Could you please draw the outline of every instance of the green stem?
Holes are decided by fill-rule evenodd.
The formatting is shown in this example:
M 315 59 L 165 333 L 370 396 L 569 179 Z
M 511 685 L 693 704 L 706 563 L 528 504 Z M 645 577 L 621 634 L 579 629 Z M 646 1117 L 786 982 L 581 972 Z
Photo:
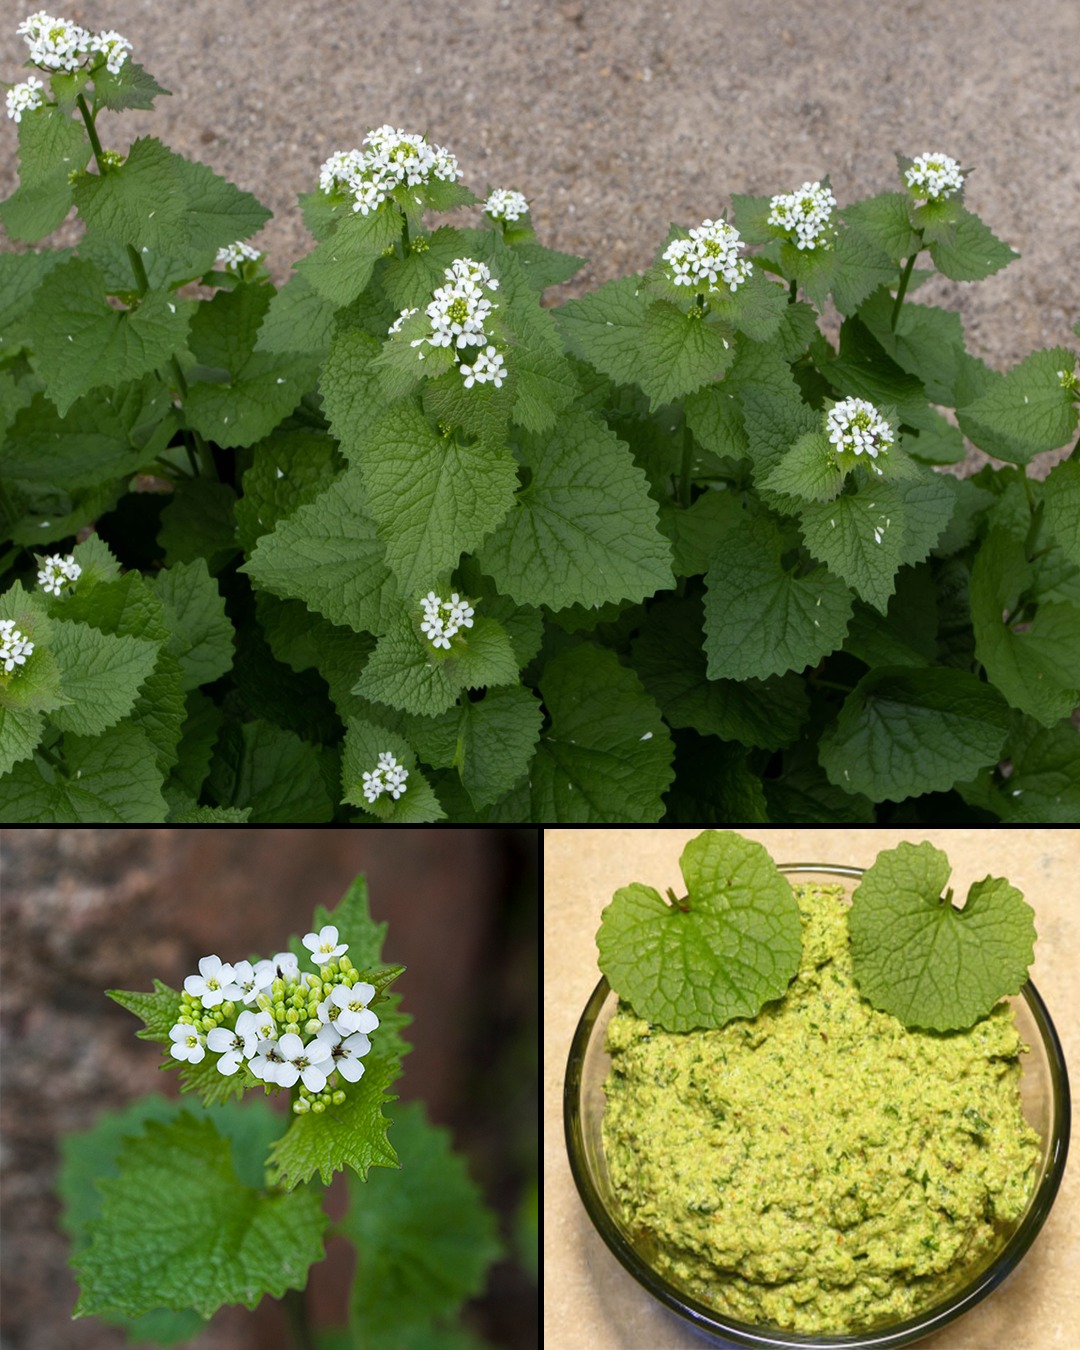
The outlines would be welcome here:
M 297 1350 L 316 1350 L 316 1343 L 307 1319 L 303 1291 L 297 1290 L 287 1290 L 281 1301 L 289 1326 L 291 1334 Z
M 203 476 L 214 480 L 218 477 L 211 452 L 199 433 L 193 429 L 189 431 L 198 454 L 198 461 Z M 126 249 L 135 277 L 139 297 L 144 297 L 150 288 L 149 280 L 141 254 L 133 245 L 127 244 Z M 170 357 L 169 364 L 181 398 L 186 398 L 188 391 L 188 385 L 181 366 L 175 354 Z M 187 448 L 193 471 L 197 473 L 195 458 L 189 444 Z
M 409 257 L 411 245 L 409 228 L 407 216 L 403 213 L 402 259 Z
M 896 325 L 902 305 L 905 293 L 920 249 L 910 256 L 901 277 L 891 316 L 890 324 L 891 330 L 895 331 Z
M 99 174 L 104 175 L 107 171 L 103 156 L 103 150 L 96 132 L 94 117 L 83 95 L 79 93 L 76 100 L 77 105 L 84 121 L 97 165 Z

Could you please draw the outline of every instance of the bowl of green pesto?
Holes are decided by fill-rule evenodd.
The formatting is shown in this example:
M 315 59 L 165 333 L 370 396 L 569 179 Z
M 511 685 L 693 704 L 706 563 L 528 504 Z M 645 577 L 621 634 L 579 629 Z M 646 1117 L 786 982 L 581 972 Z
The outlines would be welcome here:
M 1031 982 L 963 1033 L 911 1030 L 861 997 L 853 981 L 845 911 L 858 868 L 784 867 L 798 900 L 803 940 L 799 970 L 783 997 L 716 1030 L 668 1033 L 642 1019 L 601 980 L 581 1018 L 570 1053 L 563 1099 L 570 1166 L 587 1212 L 604 1240 L 632 1277 L 699 1330 L 731 1344 L 751 1346 L 902 1346 L 939 1329 L 994 1291 L 1018 1264 L 1044 1224 L 1063 1175 L 1069 1135 L 1070 1093 L 1061 1047 L 1046 1008 Z

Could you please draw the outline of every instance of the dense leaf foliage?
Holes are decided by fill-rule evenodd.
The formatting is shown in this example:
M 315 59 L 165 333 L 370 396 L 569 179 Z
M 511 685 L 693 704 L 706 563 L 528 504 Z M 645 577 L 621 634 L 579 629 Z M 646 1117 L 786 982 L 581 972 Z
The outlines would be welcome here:
M 131 62 L 112 75 L 99 68 L 92 102 L 63 74 L 19 123 L 20 186 L 0 210 L 15 249 L 0 257 L 0 453 L 5 661 L 0 661 L 0 815 L 18 822 L 203 822 L 1080 820 L 1080 562 L 1075 459 L 1038 481 L 1025 473 L 1033 456 L 1076 438 L 1076 352 L 1055 345 L 998 374 L 967 350 L 958 316 L 909 298 L 934 271 L 959 282 L 988 277 L 1015 257 L 953 190 L 901 189 L 841 206 L 821 235 L 779 224 L 768 197 L 735 197 L 732 218 L 750 252 L 717 278 L 713 236 L 673 226 L 652 267 L 553 308 L 540 298 L 581 264 L 538 243 L 527 218 L 425 229 L 424 216 L 477 202 L 452 176 L 389 191 L 373 206 L 371 179 L 325 177 L 300 203 L 316 244 L 278 290 L 260 259 L 226 260 L 269 216 L 253 196 L 144 136 L 124 156 L 100 149 L 96 122 L 164 92 Z M 474 616 L 440 646 L 424 628 L 424 598 L 449 606 L 454 595 Z M 963 480 L 937 471 L 964 458 L 965 438 L 1004 463 Z M 35 580 L 46 556 L 70 556 L 82 573 L 50 594 Z M 31 249 L 74 209 L 85 231 L 76 249 Z

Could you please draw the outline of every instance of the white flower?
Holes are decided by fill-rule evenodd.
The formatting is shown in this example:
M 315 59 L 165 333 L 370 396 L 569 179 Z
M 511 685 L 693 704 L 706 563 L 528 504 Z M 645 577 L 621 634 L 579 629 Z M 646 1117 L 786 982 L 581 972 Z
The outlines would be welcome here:
M 348 944 L 339 944 L 337 926 L 327 925 L 322 928 L 318 934 L 309 933 L 303 937 L 302 941 L 312 954 L 312 961 L 319 966 L 325 966 L 348 951 Z
M 170 1052 L 175 1059 L 198 1064 L 205 1057 L 206 1035 L 198 1028 L 190 1024 L 179 1023 L 170 1028 L 170 1037 L 173 1043 L 170 1047 Z
M 834 232 L 830 223 L 832 210 L 837 206 L 837 200 L 828 188 L 823 188 L 819 182 L 804 182 L 800 188 L 791 194 L 772 196 L 770 204 L 771 208 L 767 224 L 784 230 L 787 234 L 796 236 L 796 246 L 801 250 L 827 246 Z
M 9 673 L 18 665 L 23 665 L 34 649 L 34 643 L 26 638 L 15 626 L 14 620 L 9 619 L 0 620 L 0 663 L 5 673 Z
M 825 428 L 829 441 L 835 446 L 837 451 L 850 451 L 857 455 L 865 453 L 873 459 L 891 447 L 894 439 L 891 427 L 880 415 L 874 405 L 863 399 L 850 397 L 835 405 L 826 415 Z
M 236 1072 L 242 1060 L 253 1058 L 258 1044 L 259 1018 L 253 1013 L 246 1010 L 238 1015 L 234 1032 L 222 1027 L 212 1028 L 205 1039 L 209 1050 L 220 1055 L 216 1066 L 223 1075 L 230 1075 Z
M 367 148 L 335 152 L 322 166 L 320 172 L 320 188 L 327 193 L 338 191 L 353 194 L 353 210 L 365 214 L 378 208 L 390 192 L 400 185 L 416 187 L 436 179 L 452 182 L 461 177 L 456 158 L 442 147 L 430 145 L 423 137 L 387 125 L 370 131 L 363 142 Z
M 422 631 L 436 648 L 450 649 L 450 640 L 463 627 L 472 628 L 474 609 L 467 601 L 460 598 L 455 592 L 449 600 L 443 600 L 432 591 L 420 601 L 424 616 L 420 626 Z
M 376 769 L 362 774 L 363 788 L 364 795 L 369 802 L 374 802 L 385 790 L 396 800 L 406 791 L 407 770 L 397 762 L 393 754 L 389 752 L 381 752 Z
M 364 1074 L 364 1065 L 358 1061 L 371 1050 L 371 1043 L 367 1035 L 357 1031 L 343 1039 L 333 1025 L 326 1025 L 320 1031 L 316 1039 L 323 1040 L 330 1048 L 333 1061 L 333 1067 L 344 1080 L 355 1083 Z
M 270 986 L 277 975 L 271 962 L 259 961 L 254 969 L 249 961 L 244 960 L 233 964 L 233 983 L 239 988 L 244 1003 L 248 1004 L 254 1001 L 262 991 Z
M 497 189 L 492 191 L 483 206 L 484 212 L 496 219 L 512 222 L 517 220 L 528 212 L 528 201 L 520 192 L 504 189 Z
M 277 1051 L 283 1061 L 277 1071 L 275 1081 L 283 1087 L 292 1087 L 299 1077 L 310 1092 L 320 1092 L 326 1086 L 327 1072 L 333 1068 L 328 1062 L 331 1058 L 331 1049 L 325 1040 L 314 1039 L 305 1046 L 300 1036 L 292 1032 L 283 1035 L 277 1043 Z
M 376 994 L 373 985 L 363 982 L 358 982 L 350 988 L 344 985 L 334 985 L 328 998 L 318 1006 L 318 1016 L 325 1025 L 333 1025 L 340 1034 L 355 1032 L 369 1033 L 379 1026 L 379 1018 L 367 1007 Z
M 268 1038 L 258 1041 L 255 1056 L 249 1061 L 249 1067 L 254 1076 L 265 1082 L 273 1084 L 279 1082 L 278 1075 L 284 1065 L 284 1058 L 278 1048 L 279 1043 L 277 1039 Z
M 280 978 L 287 982 L 299 980 L 300 975 L 299 964 L 299 958 L 291 952 L 278 952 L 272 959 L 270 963 L 274 970 L 270 983 L 276 978 Z
M 215 261 L 225 267 L 238 272 L 245 260 L 257 261 L 262 256 L 260 252 L 241 240 L 223 247 L 218 250 Z
M 27 80 L 14 86 L 6 92 L 7 115 L 17 123 L 21 121 L 22 114 L 42 106 L 43 100 L 43 83 L 34 76 L 30 76 Z
M 949 197 L 963 187 L 963 174 L 958 162 L 945 154 L 928 152 L 917 157 L 905 172 L 905 182 L 917 197 L 927 200 L 935 200 Z
M 215 955 L 209 955 L 199 960 L 199 974 L 186 977 L 184 984 L 185 992 L 195 997 L 199 997 L 204 1007 L 209 1008 L 215 1007 L 224 1001 L 241 999 L 243 991 L 234 981 L 234 970 L 231 964 L 221 962 L 220 958 Z
M 126 38 L 114 31 L 103 31 L 94 36 L 90 43 L 90 51 L 104 53 L 107 58 L 106 64 L 109 71 L 114 74 L 118 73 L 127 58 L 127 54 L 133 50 L 132 45 Z
M 30 59 L 37 65 L 54 70 L 75 70 L 80 66 L 90 47 L 91 37 L 85 29 L 63 18 L 55 18 L 44 11 L 39 11 L 19 24 L 17 31 L 23 36 L 30 50 Z
M 74 559 L 73 555 L 52 555 L 42 560 L 42 566 L 37 575 L 38 582 L 46 592 L 60 597 L 66 584 L 73 584 L 81 574 L 82 568 Z
M 676 285 L 691 286 L 700 291 L 721 290 L 726 287 L 733 292 L 752 274 L 751 262 L 738 257 L 741 238 L 737 230 L 722 220 L 705 220 L 699 228 L 690 231 L 690 238 L 673 241 L 662 256 Z
M 506 373 L 502 355 L 498 354 L 494 346 L 488 345 L 485 350 L 477 354 L 471 366 L 460 363 L 458 368 L 464 377 L 464 387 L 469 388 L 476 382 L 483 383 L 491 380 L 496 388 L 500 388 Z

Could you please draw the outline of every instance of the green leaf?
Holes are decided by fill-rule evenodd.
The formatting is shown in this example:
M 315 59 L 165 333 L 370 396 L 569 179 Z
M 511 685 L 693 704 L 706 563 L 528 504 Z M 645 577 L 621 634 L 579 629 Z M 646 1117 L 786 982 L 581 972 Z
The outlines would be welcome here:
M 159 85 L 156 81 L 144 68 L 129 57 L 115 74 L 104 64 L 94 72 L 94 108 L 105 107 L 115 111 L 133 108 L 148 110 L 152 108 L 155 98 L 159 95 L 169 96 L 170 92 Z
M 397 1059 L 379 1055 L 376 1031 L 372 1040 L 372 1050 L 364 1060 L 365 1074 L 357 1083 L 349 1083 L 344 1104 L 329 1108 L 322 1116 L 312 1113 L 294 1117 L 287 1132 L 271 1148 L 267 1171 L 275 1184 L 290 1191 L 318 1173 L 324 1183 L 330 1183 L 334 1172 L 350 1167 L 364 1179 L 372 1166 L 399 1167 L 397 1154 L 386 1136 L 388 1122 L 381 1109 L 385 1103 L 397 1098 L 386 1091 L 401 1070 Z M 294 1194 L 309 1194 L 302 1190 Z
M 933 791 L 943 791 L 975 775 L 979 769 L 997 760 L 1009 726 L 1009 709 L 998 691 L 966 671 L 948 668 L 879 667 L 863 677 L 846 700 L 836 721 L 821 734 L 819 758 L 831 782 L 853 793 L 863 793 L 874 801 L 897 800 Z
M 107 996 L 130 1011 L 144 1023 L 144 1028 L 135 1033 L 139 1038 L 156 1041 L 166 1046 L 170 1044 L 170 1030 L 178 1020 L 181 1004 L 180 993 L 154 978 L 154 993 L 147 993 L 139 991 L 106 990 Z
M 896 1017 L 907 1027 L 946 1031 L 967 1029 L 987 1015 L 1000 998 L 1018 993 L 1026 981 L 1034 953 L 1034 913 L 1020 892 L 1003 879 L 988 877 L 971 885 L 963 910 L 953 906 L 951 888 L 943 895 L 951 870 L 947 856 L 926 841 L 916 846 L 902 842 L 894 849 L 879 853 L 854 892 L 848 918 L 854 973 L 861 993 L 877 1008 Z
M 352 302 L 367 286 L 376 262 L 385 249 L 395 244 L 402 234 L 402 217 L 395 208 L 388 204 L 364 216 L 349 210 L 330 235 L 295 265 L 296 272 L 302 276 L 314 292 L 339 308 Z
M 163 823 L 168 811 L 162 793 L 162 772 L 157 768 L 154 748 L 144 733 L 125 721 L 100 737 L 82 737 L 69 734 L 63 740 L 63 766 L 58 768 L 37 757 L 16 764 L 9 776 L 0 780 L 0 816 L 12 823 L 50 824 L 55 823 Z
M 641 292 L 642 279 L 633 275 L 610 281 L 586 296 L 568 302 L 556 311 L 556 320 L 572 351 L 620 384 L 636 384 L 642 372 L 641 349 L 641 331 L 649 305 L 648 297 Z
M 185 159 L 153 138 L 137 138 L 123 164 L 102 175 L 85 173 L 75 182 L 75 202 L 91 236 L 140 251 L 168 256 L 197 275 L 211 268 L 218 248 L 255 234 L 272 214 L 253 197 L 220 177 L 203 164 Z
M 58 107 L 44 106 L 32 114 L 22 117 L 18 126 L 20 187 L 0 205 L 0 218 L 13 239 L 35 243 L 61 224 L 70 210 L 72 199 L 71 174 L 84 168 L 92 152 L 82 123 Z
M 201 303 L 191 325 L 190 346 L 206 378 L 194 379 L 200 368 L 189 374 L 190 385 L 183 404 L 191 426 L 223 447 L 247 446 L 269 433 L 299 402 L 316 378 L 317 362 L 310 356 L 292 353 L 276 354 L 254 350 L 257 333 L 271 301 L 270 287 L 243 283 L 230 291 L 218 291 L 210 302 Z
M 113 388 L 155 370 L 186 342 L 191 303 L 172 299 L 167 292 L 149 291 L 135 307 L 120 312 L 110 306 L 106 298 L 105 278 L 96 265 L 75 257 L 51 270 L 39 286 L 34 306 L 24 323 L 45 388 L 62 416 L 80 396 L 97 387 Z
M 220 806 L 251 807 L 251 822 L 327 822 L 333 818 L 333 805 L 323 776 L 318 748 L 291 732 L 262 719 L 237 725 L 233 722 L 219 740 L 208 783 Z
M 1020 255 L 996 237 L 985 223 L 975 214 L 961 207 L 957 221 L 927 245 L 939 271 L 954 281 L 970 281 L 982 279 L 998 271 Z
M 233 657 L 233 624 L 226 614 L 224 600 L 215 581 L 210 577 L 205 560 L 201 558 L 194 562 L 177 564 L 159 573 L 154 584 L 155 593 L 162 602 L 171 633 L 168 649 L 178 658 L 183 675 L 183 688 L 187 690 L 212 681 L 230 669 Z
M 672 782 L 672 741 L 651 698 L 646 694 L 636 674 L 621 665 L 613 652 L 585 644 L 560 653 L 546 664 L 539 687 L 552 724 L 543 736 L 531 770 L 532 819 L 543 821 L 657 821 L 664 812 L 663 795 Z
M 1046 520 L 1057 543 L 1071 563 L 1080 566 L 1080 460 L 1070 459 L 1061 462 L 1051 471 L 1044 483 L 1043 504 Z
M 803 433 L 794 443 L 788 452 L 761 480 L 759 485 L 762 489 L 779 492 L 811 501 L 831 501 L 839 493 L 844 481 L 844 473 L 837 462 L 831 444 L 823 431 Z
M 1068 603 L 1051 601 L 1028 602 L 1035 572 L 1026 559 L 1023 544 L 1005 530 L 995 529 L 988 534 L 972 566 L 970 598 L 976 657 L 1008 702 L 1049 728 L 1069 715 L 1080 701 L 1080 608 Z
M 522 455 L 533 476 L 506 521 L 495 530 L 479 551 L 480 564 L 495 580 L 500 591 L 522 604 L 560 609 L 576 603 L 595 607 L 607 601 L 640 600 L 671 584 L 670 546 L 657 529 L 657 506 L 649 495 L 645 475 L 635 464 L 626 446 L 594 415 L 576 411 L 563 416 L 553 431 L 537 437 L 522 433 Z
M 822 565 L 801 576 L 794 565 L 784 566 L 784 537 L 771 519 L 742 522 L 727 533 L 717 547 L 706 576 L 705 621 L 705 650 L 708 657 L 708 678 L 761 679 L 790 670 L 800 671 L 842 645 L 851 613 L 852 597 L 845 584 Z
M 1026 465 L 1034 454 L 1062 446 L 1074 438 L 1077 424 L 1077 411 L 1071 392 L 1063 386 L 1060 371 L 1072 372 L 1076 358 L 1069 349 L 1058 347 L 1034 352 L 1001 378 L 995 378 L 985 393 L 957 410 L 961 428 L 979 444 L 987 432 L 993 437 L 994 454 L 1018 464 Z
M 398 607 L 393 580 L 385 561 L 385 552 L 364 504 L 364 494 L 359 469 L 351 468 L 326 491 L 286 519 L 279 522 L 273 532 L 260 538 L 248 562 L 239 569 L 251 575 L 257 584 L 282 597 L 299 599 L 334 623 L 376 633 L 385 632 Z
M 514 503 L 518 465 L 508 450 L 477 443 L 463 445 L 455 434 L 444 435 L 431 427 L 419 405 L 397 405 L 373 428 L 369 446 L 360 458 L 366 503 L 386 550 L 386 561 L 397 578 L 402 596 L 422 590 L 435 576 L 456 566 L 463 552 L 472 551 L 504 519 Z
M 88 1225 L 91 1242 L 76 1261 L 81 1290 L 75 1317 L 113 1311 L 135 1316 L 154 1308 L 194 1308 L 206 1318 L 224 1303 L 241 1303 L 253 1309 L 266 1292 L 280 1298 L 288 1288 L 304 1288 L 309 1266 L 323 1256 L 322 1235 L 328 1221 L 317 1190 L 305 1190 L 285 1195 L 270 1194 L 243 1184 L 234 1171 L 230 1145 L 209 1120 L 200 1120 L 185 1112 L 169 1125 L 150 1120 L 140 1135 L 124 1140 L 117 1158 L 119 1176 L 101 1180 L 102 1205 L 100 1218 Z
M 688 894 L 668 905 L 655 889 L 638 883 L 618 890 L 604 911 L 597 937 L 600 967 L 619 996 L 632 1006 L 637 1015 L 671 1032 L 720 1027 L 737 1017 L 755 1017 L 767 1002 L 782 997 L 798 968 L 802 943 L 800 914 L 792 889 L 763 846 L 728 831 L 704 831 L 685 846 L 679 863 Z
M 518 666 L 506 631 L 492 619 L 478 615 L 471 628 L 457 635 L 448 651 L 435 650 L 419 629 L 419 606 L 414 614 L 406 613 L 380 639 L 353 692 L 406 712 L 430 716 L 444 712 L 456 701 L 462 689 L 512 683 L 517 681 Z
M 159 649 L 157 642 L 130 636 L 110 636 L 87 624 L 76 622 L 61 622 L 53 626 L 50 647 L 61 673 L 61 690 L 67 702 L 51 714 L 51 720 L 59 729 L 87 736 L 96 736 L 129 715 L 141 686 L 156 665 Z
M 400 1176 L 374 1172 L 363 1186 L 350 1177 L 351 1205 L 340 1227 L 360 1255 L 350 1294 L 350 1317 L 355 1328 L 376 1344 L 382 1335 L 396 1342 L 404 1328 L 429 1325 L 434 1319 L 455 1317 L 465 1299 L 482 1293 L 488 1267 L 501 1253 L 493 1214 L 484 1205 L 479 1187 L 470 1179 L 463 1157 L 453 1152 L 449 1131 L 430 1125 L 419 1102 L 395 1111 L 392 1134 L 403 1164 Z
M 905 193 L 887 193 L 852 203 L 840 213 L 854 233 L 863 236 L 886 255 L 896 265 L 920 248 L 920 240 L 911 223 L 911 198 Z
M 691 393 L 705 383 L 719 376 L 729 367 L 735 356 L 734 348 L 715 325 L 700 317 L 690 317 L 675 305 L 664 300 L 651 305 L 645 313 L 640 332 L 640 364 L 636 380 L 648 396 L 652 410 Z

